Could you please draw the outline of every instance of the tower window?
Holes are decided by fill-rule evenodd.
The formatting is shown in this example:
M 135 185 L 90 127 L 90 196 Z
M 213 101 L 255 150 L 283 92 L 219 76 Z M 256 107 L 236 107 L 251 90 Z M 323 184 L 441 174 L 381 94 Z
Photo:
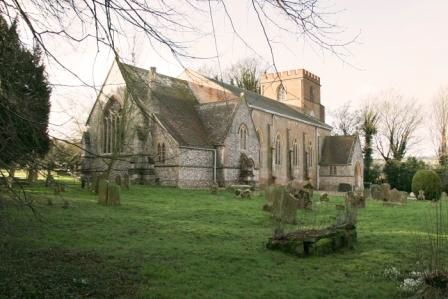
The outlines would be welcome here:
M 159 143 L 158 146 L 157 150 L 158 156 L 158 162 L 163 163 L 165 163 L 166 159 L 166 148 L 164 143 Z
M 277 100 L 280 101 L 285 101 L 287 97 L 287 93 L 285 87 L 282 85 L 280 85 L 278 89 L 277 96 Z

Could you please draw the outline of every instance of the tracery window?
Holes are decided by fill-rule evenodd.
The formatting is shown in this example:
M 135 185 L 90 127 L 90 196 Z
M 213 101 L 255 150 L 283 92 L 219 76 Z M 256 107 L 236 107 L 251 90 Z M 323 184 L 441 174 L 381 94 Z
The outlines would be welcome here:
M 287 94 L 286 91 L 285 87 L 282 85 L 280 85 L 277 92 L 277 100 L 280 101 L 285 101 L 286 99 Z
M 330 168 L 330 175 L 334 176 L 337 175 L 337 169 L 335 165 L 331 165 Z
M 275 146 L 275 163 L 276 165 L 280 165 L 281 163 L 281 140 L 280 135 L 277 135 Z
M 311 143 L 310 141 L 308 148 L 308 167 L 312 167 L 313 165 L 313 148 Z
M 260 147 L 259 148 L 259 164 L 261 164 L 262 163 L 261 150 L 263 142 L 263 136 L 262 132 L 260 128 L 259 127 L 256 131 L 259 142 Z
M 124 140 L 123 139 L 124 135 L 122 131 L 121 112 L 121 107 L 118 101 L 112 98 L 108 103 L 103 113 L 102 126 L 102 152 L 107 154 L 121 152 L 122 150 Z
M 297 140 L 294 140 L 293 147 L 293 149 L 292 154 L 293 154 L 292 158 L 293 162 L 292 160 L 294 166 L 297 166 L 298 164 L 298 157 L 299 153 L 298 148 L 298 144 Z
M 244 150 L 247 149 L 247 138 L 248 133 L 247 128 L 245 124 L 241 124 L 239 131 L 240 139 L 240 149 Z

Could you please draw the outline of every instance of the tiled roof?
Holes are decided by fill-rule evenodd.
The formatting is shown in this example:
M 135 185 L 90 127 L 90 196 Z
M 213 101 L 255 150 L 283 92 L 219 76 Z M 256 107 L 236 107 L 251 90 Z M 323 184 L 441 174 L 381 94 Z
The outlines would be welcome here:
M 357 136 L 328 136 L 324 138 L 322 149 L 322 153 L 321 158 L 320 165 L 347 165 L 351 163 L 352 156 L 357 140 Z
M 239 96 L 243 91 L 248 104 L 251 108 L 264 110 L 276 114 L 294 119 L 300 122 L 302 122 L 330 130 L 333 128 L 316 118 L 301 112 L 288 105 L 283 103 L 263 96 L 254 92 L 243 89 L 214 79 L 210 79 L 210 80 L 228 90 L 234 94 L 235 96 Z
M 157 74 L 155 84 L 151 91 L 152 100 L 157 100 L 159 105 L 159 111 L 155 114 L 162 124 L 169 132 L 181 145 L 190 146 L 211 147 L 211 143 L 206 130 L 195 107 L 199 104 L 188 85 L 186 81 L 171 77 Z M 148 70 L 143 69 L 126 64 L 122 64 L 121 69 L 127 85 L 131 87 L 130 90 L 139 101 L 141 105 L 145 105 L 145 102 L 150 95 L 149 91 Z

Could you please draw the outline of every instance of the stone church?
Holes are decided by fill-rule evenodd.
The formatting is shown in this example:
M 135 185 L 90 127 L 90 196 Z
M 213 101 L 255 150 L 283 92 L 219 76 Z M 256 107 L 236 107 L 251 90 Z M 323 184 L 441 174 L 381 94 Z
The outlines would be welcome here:
M 357 136 L 330 136 L 332 127 L 325 123 L 325 107 L 321 104 L 320 77 L 301 69 L 272 74 L 263 74 L 260 79 L 261 95 L 204 76 L 188 69 L 177 78 L 157 73 L 155 68 L 147 70 L 116 61 L 112 65 L 88 118 L 83 136 L 83 143 L 85 150 L 83 154 L 82 174 L 86 180 L 107 171 L 113 176 L 129 176 L 133 183 L 186 187 L 205 187 L 214 184 L 225 186 L 241 182 L 263 186 L 270 184 L 287 184 L 293 181 L 312 184 L 316 189 L 329 190 L 338 190 L 341 184 L 348 184 L 357 189 L 363 189 L 363 161 L 360 143 Z

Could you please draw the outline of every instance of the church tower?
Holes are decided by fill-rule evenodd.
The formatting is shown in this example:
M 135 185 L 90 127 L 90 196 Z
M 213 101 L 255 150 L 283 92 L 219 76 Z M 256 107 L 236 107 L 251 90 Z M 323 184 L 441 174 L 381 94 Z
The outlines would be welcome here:
M 318 119 L 323 122 L 325 122 L 325 108 L 320 101 L 320 79 L 319 77 L 304 69 L 298 69 L 296 70 L 285 71 L 278 73 L 268 73 L 262 74 L 260 78 L 261 94 L 266 97 L 282 102 Z

